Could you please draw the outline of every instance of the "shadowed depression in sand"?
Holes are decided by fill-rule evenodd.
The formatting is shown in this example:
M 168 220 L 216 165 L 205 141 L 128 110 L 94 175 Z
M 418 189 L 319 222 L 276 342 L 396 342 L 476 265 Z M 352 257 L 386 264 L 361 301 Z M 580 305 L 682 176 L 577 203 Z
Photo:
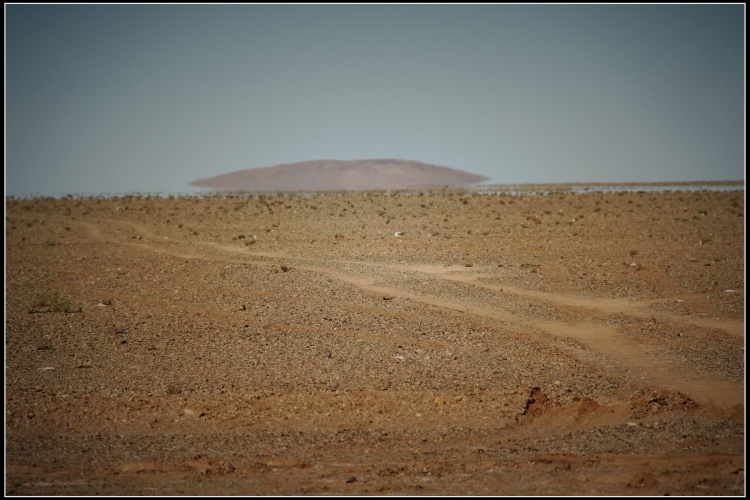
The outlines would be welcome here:
M 33 199 L 6 200 L 6 495 L 200 494 L 205 495 L 743 495 L 744 484 L 744 191 L 602 192 L 509 195 L 468 190 L 381 191 L 218 195 L 214 196 Z

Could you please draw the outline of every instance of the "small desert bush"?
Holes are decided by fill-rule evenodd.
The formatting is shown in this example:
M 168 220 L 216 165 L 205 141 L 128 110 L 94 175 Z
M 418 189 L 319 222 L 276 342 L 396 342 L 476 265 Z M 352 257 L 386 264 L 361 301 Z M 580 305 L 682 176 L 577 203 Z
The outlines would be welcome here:
M 45 292 L 46 293 L 37 294 L 32 303 L 32 308 L 31 312 L 48 312 L 73 312 L 73 308 L 70 300 L 55 293 Z
M 168 385 L 166 390 L 167 394 L 172 395 L 180 394 L 182 391 L 182 389 L 180 385 L 175 383 L 172 383 Z
M 50 350 L 54 348 L 49 340 L 41 340 L 37 345 L 37 350 Z

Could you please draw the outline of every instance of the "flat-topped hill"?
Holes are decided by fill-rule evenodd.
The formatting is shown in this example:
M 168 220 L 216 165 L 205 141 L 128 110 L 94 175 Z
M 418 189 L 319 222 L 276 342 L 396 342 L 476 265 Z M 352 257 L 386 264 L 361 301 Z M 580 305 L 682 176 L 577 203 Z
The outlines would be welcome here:
M 189 182 L 193 186 L 235 191 L 290 191 L 299 190 L 310 191 L 335 190 L 415 189 L 434 187 L 462 187 L 486 181 L 488 177 L 451 168 L 414 161 L 394 159 L 347 160 L 316 160 L 252 169 L 247 169 Z

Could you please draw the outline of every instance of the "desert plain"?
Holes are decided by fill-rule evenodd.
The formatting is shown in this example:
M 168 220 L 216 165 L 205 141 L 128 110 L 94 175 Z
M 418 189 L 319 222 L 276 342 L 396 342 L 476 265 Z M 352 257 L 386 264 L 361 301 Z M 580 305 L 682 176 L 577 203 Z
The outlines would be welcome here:
M 741 495 L 745 494 L 745 247 L 744 186 L 735 190 L 503 193 L 449 190 L 151 196 L 6 199 L 5 207 L 5 495 Z

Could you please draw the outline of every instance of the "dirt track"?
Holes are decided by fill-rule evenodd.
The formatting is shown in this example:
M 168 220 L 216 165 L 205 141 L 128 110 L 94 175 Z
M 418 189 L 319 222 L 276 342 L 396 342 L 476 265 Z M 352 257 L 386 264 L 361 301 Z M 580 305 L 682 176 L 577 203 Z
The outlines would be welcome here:
M 511 196 L 438 191 L 423 195 L 407 192 L 344 193 L 310 196 L 6 200 L 6 495 L 220 494 L 271 495 L 744 495 L 744 379 L 745 375 L 744 192 L 602 193 Z

